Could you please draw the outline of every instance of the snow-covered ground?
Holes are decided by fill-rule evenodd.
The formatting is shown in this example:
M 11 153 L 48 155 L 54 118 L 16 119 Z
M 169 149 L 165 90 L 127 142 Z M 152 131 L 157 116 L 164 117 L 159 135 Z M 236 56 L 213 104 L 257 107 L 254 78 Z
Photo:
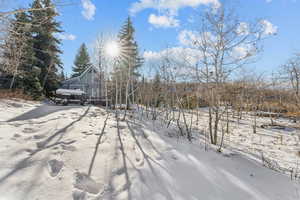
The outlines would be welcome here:
M 273 119 L 274 124 L 280 125 L 284 128 L 277 129 L 276 126 L 266 126 L 263 128 L 260 126 L 271 124 L 271 121 L 269 117 L 257 117 L 256 134 L 253 133 L 254 115 L 244 113 L 242 119 L 235 117 L 233 118 L 231 114 L 229 116 L 230 123 L 229 124 L 229 134 L 225 134 L 224 139 L 224 146 L 228 149 L 234 150 L 252 157 L 254 159 L 262 160 L 263 156 L 266 160 L 271 160 L 272 164 L 275 165 L 276 170 L 278 170 L 289 175 L 293 170 L 293 175 L 297 174 L 299 179 L 300 173 L 300 127 L 298 126 L 290 120 L 283 118 Z M 196 123 L 196 112 L 191 113 L 187 110 L 186 117 L 189 124 L 191 118 L 194 125 L 194 134 L 200 134 L 198 133 L 208 132 L 208 112 L 206 108 L 201 108 L 199 114 L 198 126 Z M 220 126 L 225 125 L 225 121 L 221 121 Z M 221 133 L 219 133 L 219 139 L 221 139 Z M 181 114 L 181 122 L 183 120 Z
M 95 200 L 184 200 L 219 200 L 223 199 L 238 200 L 244 199 L 271 200 L 293 200 L 300 199 L 300 183 L 291 181 L 289 177 L 264 167 L 259 163 L 243 155 L 236 153 L 219 154 L 212 149 L 205 151 L 203 144 L 198 141 L 190 143 L 182 139 L 172 138 L 167 135 L 174 130 L 159 125 L 160 123 L 139 118 L 126 121 L 117 121 L 113 113 L 108 113 L 103 109 L 92 106 L 66 106 L 42 105 L 38 103 L 31 102 L 0 100 L 0 200 L 38 199 L 43 200 L 65 200 L 69 199 L 80 200 L 88 199 Z M 246 132 L 247 125 L 243 126 L 241 121 L 239 128 L 242 133 Z M 239 137 L 234 132 L 231 140 Z
M 18 116 L 34 108 L 36 108 L 40 106 L 42 104 L 35 102 L 28 101 L 17 99 L 19 100 L 11 100 L 1 99 L 0 102 L 0 122 L 3 122 Z

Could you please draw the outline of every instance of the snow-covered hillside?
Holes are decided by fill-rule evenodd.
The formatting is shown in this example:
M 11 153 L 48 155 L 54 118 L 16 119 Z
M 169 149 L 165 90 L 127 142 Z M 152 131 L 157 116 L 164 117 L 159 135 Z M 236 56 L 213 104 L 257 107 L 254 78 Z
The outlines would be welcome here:
M 225 134 L 223 145 L 228 149 L 239 152 L 253 159 L 257 159 L 261 161 L 263 156 L 266 161 L 270 161 L 274 169 L 286 174 L 291 175 L 300 177 L 300 129 L 299 125 L 286 118 L 272 118 L 274 126 L 270 126 L 271 122 L 269 117 L 257 117 L 256 122 L 256 134 L 253 133 L 253 129 L 254 113 L 243 113 L 242 119 L 238 119 L 238 116 L 232 117 L 232 112 L 230 112 L 229 119 L 229 134 Z M 204 108 L 199 109 L 198 117 L 196 116 L 196 112 L 186 111 L 186 116 L 189 124 L 191 118 L 193 122 L 194 137 L 197 137 L 202 132 L 200 139 L 204 143 L 205 138 L 203 132 L 208 132 L 208 110 Z M 220 121 L 220 126 L 226 127 L 226 121 Z M 175 112 L 175 118 L 176 120 L 180 112 Z M 222 136 L 221 130 L 219 133 L 219 140 Z M 160 115 L 160 119 L 165 119 L 165 117 Z M 180 120 L 184 121 L 181 114 Z M 177 126 L 175 122 L 174 124 L 175 128 Z M 162 123 L 168 123 L 167 121 Z
M 196 140 L 192 144 L 182 139 L 169 137 L 167 132 L 172 130 L 161 127 L 155 122 L 139 119 L 131 119 L 127 121 L 117 121 L 113 113 L 108 113 L 103 109 L 92 106 L 65 106 L 43 105 L 33 102 L 7 101 L 1 100 L 0 119 L 0 199 L 7 200 L 31 199 L 48 200 L 65 200 L 69 199 L 80 200 L 88 199 L 93 200 L 208 200 L 219 200 L 223 199 L 238 200 L 254 199 L 261 200 L 295 200 L 300 199 L 300 184 L 290 180 L 289 177 L 261 166 L 261 164 L 237 153 L 228 153 L 224 154 L 216 153 L 212 148 L 206 151 L 203 144 Z

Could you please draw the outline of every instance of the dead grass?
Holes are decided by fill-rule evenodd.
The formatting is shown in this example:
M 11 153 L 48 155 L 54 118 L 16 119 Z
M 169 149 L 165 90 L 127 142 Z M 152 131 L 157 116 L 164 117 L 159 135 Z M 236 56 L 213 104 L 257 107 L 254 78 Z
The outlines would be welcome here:
M 23 90 L 13 90 L 13 91 L 6 89 L 0 89 L 0 99 L 19 99 L 28 100 L 32 101 L 33 99 L 32 97 L 26 94 L 24 94 Z

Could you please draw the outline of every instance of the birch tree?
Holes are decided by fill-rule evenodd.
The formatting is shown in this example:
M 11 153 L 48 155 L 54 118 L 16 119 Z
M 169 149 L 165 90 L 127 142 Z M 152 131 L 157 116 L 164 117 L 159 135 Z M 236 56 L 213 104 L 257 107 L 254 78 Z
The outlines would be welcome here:
M 212 9 L 206 12 L 201 19 L 201 24 L 200 28 L 192 42 L 193 46 L 199 50 L 202 57 L 194 68 L 196 74 L 194 78 L 201 83 L 205 83 L 206 93 L 206 100 L 209 105 L 209 131 L 210 139 L 212 144 L 218 144 L 218 139 L 219 121 L 225 112 L 223 107 L 228 108 L 222 100 L 221 95 L 225 82 L 230 79 L 234 71 L 251 62 L 253 62 L 255 57 L 261 49 L 260 42 L 264 35 L 263 27 L 261 21 L 253 23 L 241 21 L 238 17 L 236 17 L 234 12 L 223 5 L 221 7 Z

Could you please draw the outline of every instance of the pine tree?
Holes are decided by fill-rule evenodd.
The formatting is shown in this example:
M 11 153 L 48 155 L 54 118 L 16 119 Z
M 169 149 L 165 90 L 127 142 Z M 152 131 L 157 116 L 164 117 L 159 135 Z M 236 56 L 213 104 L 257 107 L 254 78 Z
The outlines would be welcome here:
M 16 16 L 17 24 L 22 27 L 21 29 L 24 35 L 25 35 L 23 43 L 23 47 L 22 52 L 23 50 L 22 59 L 21 57 L 22 62 L 20 64 L 20 68 L 23 72 L 21 78 L 21 83 L 20 88 L 22 88 L 26 94 L 30 95 L 35 99 L 39 99 L 42 95 L 42 87 L 39 79 L 40 69 L 33 65 L 35 58 L 35 56 L 33 46 L 33 41 L 32 36 L 30 32 L 30 28 L 31 24 L 29 17 L 27 13 L 23 12 L 23 13 L 16 14 Z
M 66 76 L 63 69 L 62 71 L 61 69 L 60 73 L 59 77 L 60 75 L 60 82 L 65 81 L 66 80 Z
M 6 64 L 9 65 L 6 73 L 11 74 L 12 80 L 10 84 L 10 88 L 16 88 L 23 89 L 24 93 L 30 95 L 34 98 L 37 99 L 41 96 L 42 92 L 42 88 L 38 77 L 37 79 L 39 70 L 35 69 L 33 65 L 34 58 L 33 42 L 30 30 L 31 24 L 29 16 L 26 12 L 21 12 L 15 14 L 14 18 L 11 23 L 11 30 L 6 42 L 7 47 L 4 51 L 4 57 L 7 61 Z
M 120 45 L 121 52 L 120 59 L 122 65 L 126 68 L 131 68 L 131 75 L 138 76 L 139 76 L 138 72 L 137 71 L 139 67 L 143 64 L 143 60 L 139 53 L 137 42 L 135 41 L 134 34 L 135 30 L 134 28 L 130 17 L 128 17 L 120 31 L 118 36 Z
M 143 61 L 139 54 L 138 46 L 135 40 L 134 35 L 135 30 L 132 23 L 132 22 L 129 16 L 121 28 L 118 37 L 120 48 L 120 55 L 118 58 L 118 65 L 112 74 L 113 82 L 120 84 L 117 87 L 120 92 L 119 99 L 119 103 L 125 103 L 128 109 L 130 102 L 135 102 L 135 96 L 134 92 L 136 88 L 137 82 L 138 76 L 139 78 L 138 68 L 142 65 Z M 119 81 L 115 81 L 113 80 L 119 79 Z
M 35 59 L 33 65 L 40 69 L 39 80 L 42 86 L 44 92 L 46 96 L 51 96 L 52 91 L 58 88 L 59 84 L 59 80 L 58 69 L 63 67 L 59 56 L 62 52 L 59 48 L 60 40 L 55 37 L 55 33 L 62 32 L 60 28 L 60 24 L 54 19 L 58 15 L 51 0 L 34 0 L 34 1 L 31 7 L 35 10 L 30 11 L 30 20 L 32 24 L 31 34 L 33 38 L 33 47 Z
M 76 77 L 82 74 L 82 72 L 83 72 L 92 65 L 90 61 L 90 59 L 86 45 L 83 43 L 80 47 L 77 54 L 75 58 L 74 64 L 72 77 Z
M 43 89 L 40 82 L 39 77 L 39 76 L 41 72 L 40 68 L 36 67 L 32 67 L 32 69 L 26 73 L 26 75 L 22 81 L 23 88 L 25 93 L 30 95 L 31 96 L 35 99 L 39 99 L 43 96 L 42 93 Z
M 60 32 L 60 24 L 55 21 L 55 17 L 58 15 L 55 10 L 51 0 L 34 0 L 31 6 L 31 12 L 20 12 L 16 14 L 11 24 L 12 26 L 10 34 L 6 43 L 7 48 L 4 55 L 8 60 L 10 70 L 13 80 L 11 83 L 11 88 L 13 87 L 23 89 L 28 94 L 37 98 L 41 97 L 43 91 L 48 97 L 58 86 L 59 79 L 58 72 L 58 68 L 61 68 L 62 66 L 59 56 L 61 52 L 58 47 L 61 42 L 55 37 L 55 33 Z

